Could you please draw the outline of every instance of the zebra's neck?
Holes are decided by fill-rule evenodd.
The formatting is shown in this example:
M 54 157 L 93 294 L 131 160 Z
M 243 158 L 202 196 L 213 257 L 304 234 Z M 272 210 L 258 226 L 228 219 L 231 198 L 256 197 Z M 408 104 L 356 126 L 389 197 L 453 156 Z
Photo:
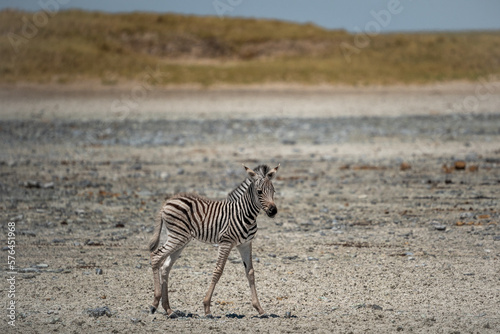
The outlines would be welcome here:
M 231 202 L 237 202 L 247 191 L 252 182 L 250 179 L 246 178 L 242 183 L 228 194 L 227 200 Z
M 241 194 L 240 198 L 234 203 L 245 211 L 245 216 L 251 220 L 255 220 L 260 211 L 260 205 L 253 182 L 250 181 L 247 185 L 245 192 Z

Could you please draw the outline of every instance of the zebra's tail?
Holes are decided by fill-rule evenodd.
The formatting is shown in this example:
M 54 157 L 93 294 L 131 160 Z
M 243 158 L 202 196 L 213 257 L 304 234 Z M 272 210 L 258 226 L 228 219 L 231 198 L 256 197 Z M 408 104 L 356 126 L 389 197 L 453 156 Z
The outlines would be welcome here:
M 163 223 L 161 211 L 160 209 L 155 219 L 155 225 L 152 238 L 151 239 L 149 243 L 149 248 L 150 252 L 152 252 L 157 249 L 158 245 L 159 245 L 162 228 Z

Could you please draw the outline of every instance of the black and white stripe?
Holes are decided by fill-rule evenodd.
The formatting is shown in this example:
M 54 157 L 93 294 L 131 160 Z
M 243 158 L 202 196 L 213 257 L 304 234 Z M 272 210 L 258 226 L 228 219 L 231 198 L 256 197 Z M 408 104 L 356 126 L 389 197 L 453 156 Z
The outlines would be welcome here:
M 157 217 L 154 234 L 150 243 L 151 261 L 153 268 L 155 283 L 155 298 L 152 309 L 156 310 L 161 296 L 164 300 L 163 306 L 168 313 L 172 312 L 168 303 L 166 283 L 170 269 L 185 245 L 193 238 L 206 243 L 219 243 L 219 258 L 211 287 L 205 301 L 205 312 L 209 314 L 211 294 L 219 278 L 230 251 L 234 246 L 238 247 L 242 255 L 252 291 L 252 299 L 255 300 L 254 306 L 259 312 L 263 312 L 258 302 L 253 281 L 253 271 L 251 263 L 251 240 L 255 237 L 257 230 L 256 218 L 262 208 L 268 216 L 273 217 L 278 212 L 274 203 L 274 188 L 271 182 L 280 166 L 272 169 L 265 165 L 257 166 L 254 171 L 245 167 L 248 177 L 223 200 L 212 200 L 193 194 L 178 194 L 165 201 Z M 158 248 L 163 225 L 167 231 L 167 241 Z M 160 278 L 158 274 L 160 265 L 162 269 L 162 275 L 163 285 L 160 293 L 159 282 Z

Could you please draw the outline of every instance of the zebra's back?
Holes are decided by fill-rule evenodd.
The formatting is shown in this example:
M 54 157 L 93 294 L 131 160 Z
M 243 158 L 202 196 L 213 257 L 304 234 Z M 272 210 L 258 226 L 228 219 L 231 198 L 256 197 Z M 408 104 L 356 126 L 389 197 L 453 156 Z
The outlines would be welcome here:
M 187 194 L 179 194 L 168 199 L 164 204 L 160 212 L 161 217 L 169 234 L 173 237 L 188 239 L 194 238 L 207 243 L 219 243 L 223 241 L 228 241 L 236 245 L 246 242 L 253 239 L 257 231 L 256 217 L 258 212 L 253 211 L 257 209 L 246 207 L 240 203 L 227 200 L 211 200 L 200 196 L 196 194 L 189 193 Z
M 208 199 L 193 193 L 178 194 L 168 199 L 164 204 L 160 213 L 168 232 L 172 237 L 179 236 L 187 238 L 194 238 L 206 243 L 219 243 L 220 235 L 224 232 L 226 225 L 225 213 L 227 212 L 227 201 L 224 200 L 220 201 Z

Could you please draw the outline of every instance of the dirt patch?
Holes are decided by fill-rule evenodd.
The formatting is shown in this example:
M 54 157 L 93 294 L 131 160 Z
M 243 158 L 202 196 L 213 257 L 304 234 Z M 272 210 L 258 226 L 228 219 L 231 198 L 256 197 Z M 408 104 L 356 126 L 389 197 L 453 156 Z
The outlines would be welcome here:
M 285 105 L 297 97 L 283 91 L 279 97 L 248 91 L 217 92 L 192 90 L 174 101 L 179 108 L 184 100 L 187 107 L 183 117 L 169 119 L 145 101 L 142 112 L 122 119 L 106 112 L 116 95 L 97 94 L 84 97 L 87 103 L 79 106 L 63 95 L 12 95 L 1 119 L 0 190 L 2 218 L 3 275 L 8 276 L 7 255 L 8 222 L 15 223 L 16 237 L 16 328 L 9 327 L 6 315 L 0 326 L 12 332 L 130 332 L 164 330 L 175 332 L 262 332 L 476 332 L 495 333 L 500 330 L 498 285 L 500 249 L 499 205 L 500 165 L 498 110 L 491 108 L 470 117 L 427 113 L 418 102 L 402 105 L 397 91 L 368 95 L 358 94 L 351 107 L 368 109 L 376 95 L 394 110 L 417 109 L 417 114 L 351 116 L 319 111 L 306 117 L 262 114 L 257 118 L 243 112 L 232 118 L 230 111 L 220 110 L 209 100 L 231 98 L 234 106 L 253 100 L 256 104 L 244 107 L 250 111 L 269 102 Z M 153 228 L 153 218 L 164 197 L 178 192 L 196 192 L 212 198 L 222 198 L 245 177 L 242 164 L 282 163 L 275 184 L 279 214 L 275 219 L 259 216 L 259 231 L 253 247 L 257 289 L 267 318 L 258 317 L 250 302 L 250 294 L 239 255 L 233 251 L 213 297 L 214 320 L 203 318 L 203 299 L 215 265 L 217 246 L 194 241 L 188 245 L 170 275 L 171 306 L 178 311 L 178 319 L 168 319 L 163 313 L 149 314 L 149 306 L 153 299 L 152 278 L 147 247 Z M 306 91 L 300 94 L 304 109 L 315 109 L 318 92 Z M 211 116 L 204 119 L 198 109 L 189 109 L 198 98 Z M 38 114 L 30 96 L 54 112 Z M 437 106 L 443 96 L 422 93 Z M 17 118 L 13 105 L 25 110 Z M 6 285 L 2 285 L 3 299 L 8 300 Z M 170 97 L 157 100 L 168 106 Z M 89 113 L 71 114 L 87 107 Z M 420 101 L 417 92 L 409 101 Z M 400 168 L 404 161 L 412 168 Z

